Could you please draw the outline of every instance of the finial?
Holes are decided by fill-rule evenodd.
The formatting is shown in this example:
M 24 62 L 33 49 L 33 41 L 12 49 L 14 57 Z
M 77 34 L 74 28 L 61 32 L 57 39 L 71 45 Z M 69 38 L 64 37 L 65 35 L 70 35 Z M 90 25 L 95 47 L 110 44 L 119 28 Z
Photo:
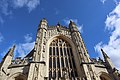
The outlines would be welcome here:
M 14 44 L 12 48 L 11 48 L 9 53 L 12 57 L 16 46 L 15 44 Z
M 69 25 L 76 25 L 71 19 Z
M 14 43 L 13 48 L 14 50 L 16 46 L 16 45 Z
M 71 23 L 74 21 L 70 20 L 70 24 Z
M 60 23 L 58 21 L 57 25 L 60 26 Z

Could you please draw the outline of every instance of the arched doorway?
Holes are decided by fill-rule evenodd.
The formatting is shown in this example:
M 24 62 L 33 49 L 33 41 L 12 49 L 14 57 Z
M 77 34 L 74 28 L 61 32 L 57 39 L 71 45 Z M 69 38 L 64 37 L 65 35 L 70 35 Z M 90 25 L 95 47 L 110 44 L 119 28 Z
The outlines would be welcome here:
M 73 54 L 72 48 L 68 42 L 61 38 L 56 38 L 50 43 L 49 48 L 49 79 L 60 78 L 73 78 L 78 77 L 78 76 L 75 63 L 74 59 Z

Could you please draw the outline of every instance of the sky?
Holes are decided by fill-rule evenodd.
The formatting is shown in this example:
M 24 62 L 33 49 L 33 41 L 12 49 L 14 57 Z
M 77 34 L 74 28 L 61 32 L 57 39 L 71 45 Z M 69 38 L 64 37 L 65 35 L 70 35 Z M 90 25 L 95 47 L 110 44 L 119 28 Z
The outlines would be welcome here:
M 14 54 L 14 57 L 19 56 L 23 57 L 33 49 L 36 37 L 36 35 L 37 29 L 41 19 L 46 18 L 48 22 L 48 25 L 57 25 L 58 21 L 61 25 L 65 26 L 68 26 L 70 20 L 74 21 L 78 27 L 79 30 L 84 41 L 86 47 L 91 58 L 95 58 L 102 57 L 100 50 L 102 48 L 108 55 L 111 59 L 114 65 L 120 70 L 120 65 L 119 60 L 120 62 L 120 0 L 0 0 L 0 62 L 10 47 L 12 47 L 15 43 L 16 47 Z

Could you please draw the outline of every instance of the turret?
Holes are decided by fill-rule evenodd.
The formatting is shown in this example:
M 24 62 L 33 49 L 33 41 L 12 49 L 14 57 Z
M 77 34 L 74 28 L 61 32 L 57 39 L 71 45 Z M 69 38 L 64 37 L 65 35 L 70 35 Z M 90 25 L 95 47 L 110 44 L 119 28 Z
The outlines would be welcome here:
M 47 24 L 48 24 L 46 19 L 44 18 L 40 21 L 39 28 L 42 28 L 47 29 Z
M 4 74 L 7 74 L 7 70 L 9 65 L 11 64 L 13 57 L 14 54 L 13 53 L 15 48 L 15 44 L 12 48 L 10 48 L 6 55 L 4 57 L 1 64 L 0 69 Z
M 70 31 L 73 32 L 78 31 L 78 29 L 76 25 L 73 21 L 70 21 L 69 26 Z
M 80 60 L 78 61 L 80 61 L 80 65 L 82 66 L 85 73 L 83 77 L 87 78 L 87 80 L 91 80 L 91 78 L 89 77 L 94 76 L 95 78 L 97 77 L 93 74 L 95 74 L 93 70 L 95 68 L 92 66 L 90 66 L 92 70 L 91 71 L 90 73 L 89 71 L 89 67 L 86 65 L 91 64 L 91 62 L 88 54 L 84 43 L 81 36 L 79 31 L 76 25 L 73 21 L 70 21 L 69 26 L 69 27 L 71 34 L 72 40 L 74 43 L 75 45 L 76 43 L 77 52 Z M 82 75 L 84 74 L 79 74 Z M 96 80 L 98 79 L 93 79 Z
M 46 19 L 44 17 L 40 22 L 39 26 L 38 26 L 37 39 L 36 37 L 35 48 L 34 46 L 35 51 L 33 61 L 40 61 L 43 59 L 41 58 L 45 56 L 43 54 L 45 51 L 45 49 L 46 37 L 48 24 Z
M 33 59 L 31 64 L 30 65 L 29 73 L 28 76 L 28 80 L 36 80 L 37 78 L 43 80 L 44 80 L 42 76 L 44 75 L 44 72 L 41 72 L 41 68 L 43 70 L 42 68 L 46 68 L 45 65 L 46 64 L 45 61 L 45 52 L 46 40 L 47 28 L 48 26 L 47 21 L 45 18 L 41 20 L 39 25 L 38 28 L 36 39 L 35 45 L 34 48 L 35 52 L 33 54 Z M 30 73 L 33 72 L 35 73 Z M 37 74 L 39 75 L 36 75 Z

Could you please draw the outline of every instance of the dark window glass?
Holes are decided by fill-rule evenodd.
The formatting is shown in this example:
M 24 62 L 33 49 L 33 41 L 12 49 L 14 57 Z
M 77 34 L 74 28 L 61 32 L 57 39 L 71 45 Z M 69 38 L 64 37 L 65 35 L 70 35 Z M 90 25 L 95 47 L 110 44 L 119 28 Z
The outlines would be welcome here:
M 59 55 L 58 46 L 57 48 L 56 46 L 56 53 L 58 57 Z
M 52 71 L 49 71 L 49 76 L 51 79 L 52 75 Z
M 53 77 L 51 78 L 55 79 L 56 77 L 56 71 L 53 72 Z
M 53 55 L 55 55 L 55 47 L 53 47 Z
M 72 69 L 71 74 L 71 76 L 74 77 L 74 73 Z
M 72 68 L 72 66 L 71 61 L 69 56 L 69 58 L 70 68 Z
M 63 55 L 62 48 L 60 48 L 60 53 L 62 57 Z
M 73 58 L 72 57 L 72 61 L 74 69 L 76 68 L 75 63 Z
M 45 31 L 44 38 L 46 37 L 46 33 Z
M 60 70 L 58 70 L 58 77 L 60 77 Z
M 52 48 L 50 46 L 49 51 L 49 55 L 52 55 Z
M 66 66 L 67 67 L 68 67 L 68 63 L 67 58 L 65 58 Z
M 66 48 L 64 48 L 64 54 L 66 57 Z
M 70 51 L 72 57 L 73 56 L 72 49 L 70 47 Z
M 54 56 L 53 61 L 53 67 L 56 68 L 56 61 Z
M 52 68 L 52 58 L 50 56 L 49 61 L 49 67 Z
M 75 69 L 75 76 L 78 77 L 77 71 Z
M 61 57 L 61 66 L 64 67 L 64 64 L 63 57 Z
M 57 68 L 60 68 L 60 65 L 59 58 L 57 58 Z

